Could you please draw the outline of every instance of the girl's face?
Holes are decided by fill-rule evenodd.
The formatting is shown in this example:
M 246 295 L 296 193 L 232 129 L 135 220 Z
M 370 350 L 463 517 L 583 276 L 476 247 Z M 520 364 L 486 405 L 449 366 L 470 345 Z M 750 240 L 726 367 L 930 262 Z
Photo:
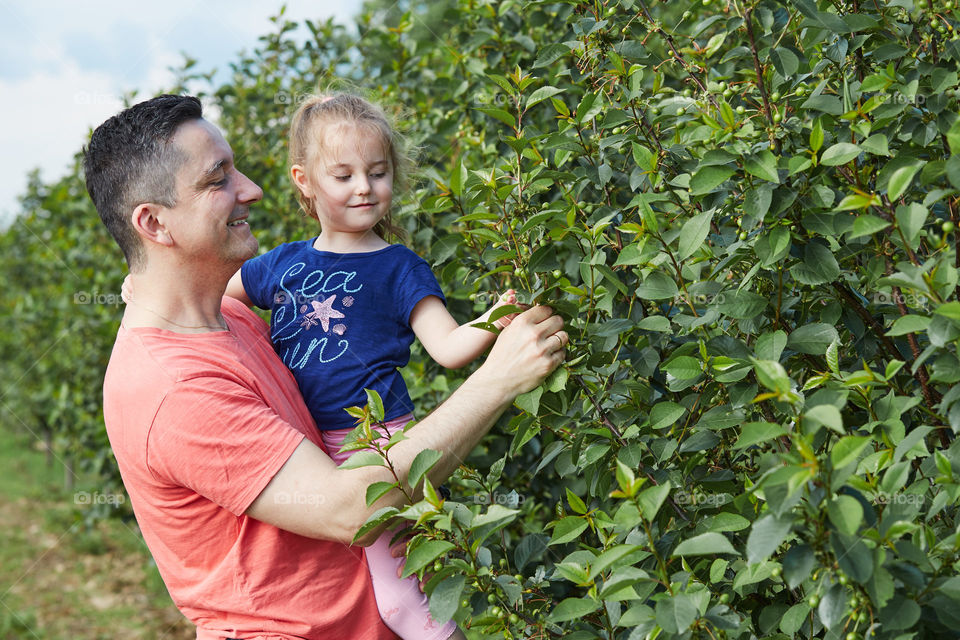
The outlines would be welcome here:
M 389 212 L 392 198 L 393 174 L 389 152 L 381 137 L 377 133 L 349 123 L 326 124 L 321 132 L 323 153 L 313 153 L 308 166 L 294 165 L 291 170 L 295 182 L 305 197 L 312 199 L 323 232 L 360 233 L 370 230 Z

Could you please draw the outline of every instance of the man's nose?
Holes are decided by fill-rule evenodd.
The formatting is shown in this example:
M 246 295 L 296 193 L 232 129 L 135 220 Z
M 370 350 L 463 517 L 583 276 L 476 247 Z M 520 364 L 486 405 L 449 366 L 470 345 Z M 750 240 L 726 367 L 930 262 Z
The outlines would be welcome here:
M 248 203 L 252 203 L 261 200 L 263 196 L 263 192 L 261 188 L 244 174 L 238 171 L 240 183 L 238 190 L 238 198 L 241 202 Z

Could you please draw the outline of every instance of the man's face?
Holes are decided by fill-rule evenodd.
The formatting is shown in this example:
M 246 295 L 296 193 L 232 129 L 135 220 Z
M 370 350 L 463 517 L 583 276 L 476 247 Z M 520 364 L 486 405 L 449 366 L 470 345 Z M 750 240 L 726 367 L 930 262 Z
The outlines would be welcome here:
M 235 168 L 231 149 L 215 126 L 204 120 L 194 120 L 180 125 L 172 139 L 186 159 L 178 171 L 176 180 L 177 205 L 169 210 L 165 221 L 174 241 L 187 262 L 209 263 L 211 259 L 237 266 L 255 255 L 258 245 L 246 221 L 250 204 L 260 200 L 263 194 L 261 189 Z

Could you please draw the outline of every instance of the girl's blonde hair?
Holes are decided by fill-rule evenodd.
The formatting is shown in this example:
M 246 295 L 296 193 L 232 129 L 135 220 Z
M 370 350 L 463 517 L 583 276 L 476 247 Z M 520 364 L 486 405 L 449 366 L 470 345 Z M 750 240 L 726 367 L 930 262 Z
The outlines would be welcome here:
M 362 97 L 347 93 L 311 96 L 302 102 L 292 118 L 289 136 L 289 167 L 297 164 L 306 167 L 330 150 L 325 148 L 325 137 L 321 134 L 325 126 L 348 123 L 375 134 L 380 138 L 389 157 L 393 173 L 394 192 L 401 190 L 405 184 L 412 163 L 406 152 L 405 142 L 395 129 L 383 110 Z M 407 233 L 393 222 L 392 215 L 390 211 L 375 225 L 374 231 L 386 240 L 396 239 L 402 241 Z M 304 196 L 294 184 L 298 200 L 306 215 L 318 220 L 317 212 L 311 199 Z

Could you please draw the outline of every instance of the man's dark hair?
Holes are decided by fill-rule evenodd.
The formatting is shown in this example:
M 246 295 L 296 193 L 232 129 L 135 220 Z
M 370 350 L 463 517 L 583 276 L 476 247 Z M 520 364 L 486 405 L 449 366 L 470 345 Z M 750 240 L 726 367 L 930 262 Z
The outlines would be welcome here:
M 120 247 L 131 270 L 139 270 L 144 259 L 141 239 L 131 226 L 130 215 L 134 208 L 143 203 L 154 203 L 167 207 L 176 206 L 176 174 L 186 159 L 180 149 L 169 141 L 182 123 L 202 118 L 201 102 L 193 96 L 162 95 L 133 106 L 112 117 L 96 128 L 85 151 L 84 166 L 87 189 L 103 222 Z

